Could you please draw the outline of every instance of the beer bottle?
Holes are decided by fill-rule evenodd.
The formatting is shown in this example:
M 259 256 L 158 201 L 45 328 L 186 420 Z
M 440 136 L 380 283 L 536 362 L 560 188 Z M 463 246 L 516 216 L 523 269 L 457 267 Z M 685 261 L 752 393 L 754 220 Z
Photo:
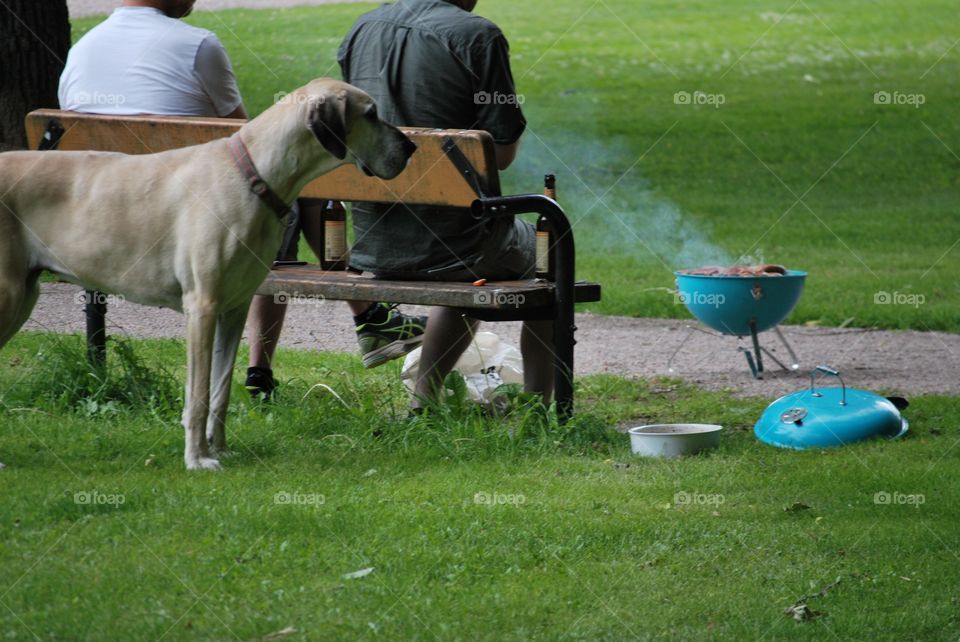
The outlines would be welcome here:
M 555 275 L 554 254 L 552 247 L 554 240 L 554 228 L 547 218 L 541 214 L 537 220 L 536 229 L 536 277 L 553 281 Z M 552 174 L 546 174 L 544 181 L 544 195 L 556 201 L 556 177 Z
M 319 257 L 322 270 L 346 270 L 347 239 L 346 220 L 346 212 L 343 204 L 339 201 L 327 201 L 323 219 L 322 240 L 323 256 Z

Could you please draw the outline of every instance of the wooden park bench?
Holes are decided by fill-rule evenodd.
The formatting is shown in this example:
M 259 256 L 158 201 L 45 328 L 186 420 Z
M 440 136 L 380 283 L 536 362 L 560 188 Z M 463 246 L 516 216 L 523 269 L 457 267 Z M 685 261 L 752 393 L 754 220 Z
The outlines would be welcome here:
M 570 415 L 573 407 L 574 335 L 574 303 L 600 300 L 600 285 L 575 282 L 575 253 L 572 229 L 562 208 L 554 200 L 538 194 L 501 196 L 493 139 L 486 132 L 403 128 L 419 147 L 406 170 L 390 182 L 366 176 L 353 165 L 344 166 L 310 183 L 300 196 L 321 199 L 461 207 L 479 218 L 535 213 L 547 216 L 555 231 L 552 248 L 556 279 L 552 282 L 540 279 L 492 282 L 479 287 L 469 283 L 427 282 L 381 280 L 344 271 L 324 271 L 318 266 L 280 266 L 272 270 L 257 292 L 265 295 L 291 294 L 337 300 L 364 300 L 470 309 L 470 316 L 489 321 L 553 319 L 556 349 L 555 395 L 562 418 Z M 241 127 L 244 121 L 212 118 L 139 116 L 135 117 L 102 116 L 46 109 L 31 112 L 26 118 L 29 144 L 33 149 L 94 150 L 139 154 L 158 152 L 230 136 Z M 87 296 L 87 336 L 92 355 L 102 360 L 105 354 L 105 305 L 101 296 Z

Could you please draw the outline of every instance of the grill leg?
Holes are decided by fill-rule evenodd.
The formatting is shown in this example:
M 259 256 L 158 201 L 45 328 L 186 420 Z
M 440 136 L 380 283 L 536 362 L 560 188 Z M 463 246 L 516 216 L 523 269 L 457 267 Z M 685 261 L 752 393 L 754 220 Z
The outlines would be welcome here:
M 758 372 L 753 357 L 751 353 L 748 349 L 741 348 L 744 354 L 749 367 L 754 378 L 758 379 L 762 379 L 762 375 Z
M 751 320 L 749 323 L 750 328 L 754 354 L 756 361 L 756 369 L 754 373 L 755 378 L 762 379 L 763 370 L 764 371 L 760 346 L 755 321 Z
M 774 327 L 774 331 L 782 342 L 791 358 L 790 369 L 793 370 L 798 370 L 800 367 L 799 360 L 791 345 L 782 333 L 778 326 Z

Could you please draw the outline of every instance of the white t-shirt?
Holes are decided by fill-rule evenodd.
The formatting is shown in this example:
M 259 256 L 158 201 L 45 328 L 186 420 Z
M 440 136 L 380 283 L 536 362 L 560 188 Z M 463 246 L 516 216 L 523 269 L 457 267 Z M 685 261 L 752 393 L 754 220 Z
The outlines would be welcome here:
M 154 114 L 163 115 L 226 116 L 238 108 L 242 101 L 228 56 L 215 34 L 166 16 L 159 10 L 148 7 L 121 7 L 83 37 L 70 49 L 59 87 L 59 101 L 62 109 L 82 112 L 118 115 Z

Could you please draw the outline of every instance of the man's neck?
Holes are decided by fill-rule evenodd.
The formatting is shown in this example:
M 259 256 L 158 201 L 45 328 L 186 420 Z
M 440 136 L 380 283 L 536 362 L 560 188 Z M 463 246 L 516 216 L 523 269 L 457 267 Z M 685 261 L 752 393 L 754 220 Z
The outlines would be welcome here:
M 186 7 L 176 7 L 175 4 L 165 0 L 122 0 L 122 6 L 127 7 L 143 7 L 155 9 L 161 12 L 168 17 L 178 19 L 183 17 L 190 12 Z
M 476 0 L 444 0 L 444 1 L 454 5 L 466 11 L 471 12 L 476 4 Z

